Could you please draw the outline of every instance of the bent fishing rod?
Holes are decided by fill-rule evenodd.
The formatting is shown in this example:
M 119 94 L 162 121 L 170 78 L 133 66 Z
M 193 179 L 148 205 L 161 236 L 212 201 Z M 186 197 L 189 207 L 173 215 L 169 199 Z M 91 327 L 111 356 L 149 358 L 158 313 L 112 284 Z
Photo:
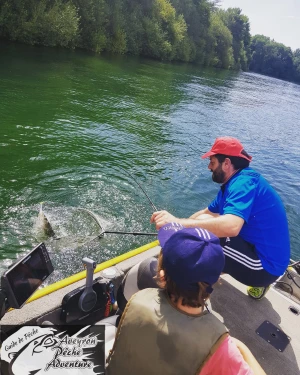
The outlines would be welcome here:
M 124 168 L 120 166 L 118 167 L 120 168 L 131 177 L 140 188 L 143 192 L 147 198 L 151 205 L 154 210 L 154 211 L 158 211 L 158 210 L 146 192 L 140 184 L 130 172 Z

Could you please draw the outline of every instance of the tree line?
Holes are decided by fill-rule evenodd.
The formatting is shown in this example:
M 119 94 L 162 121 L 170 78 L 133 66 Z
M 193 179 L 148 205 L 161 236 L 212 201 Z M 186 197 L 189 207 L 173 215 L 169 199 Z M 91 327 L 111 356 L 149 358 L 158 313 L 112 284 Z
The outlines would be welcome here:
M 0 0 L 0 38 L 34 45 L 57 46 L 88 49 L 99 53 L 103 51 L 124 54 L 140 55 L 161 60 L 191 62 L 219 68 L 249 70 L 281 78 L 300 82 L 300 48 L 293 53 L 290 48 L 261 35 L 251 37 L 249 20 L 238 7 L 223 10 L 218 7 L 218 0 Z

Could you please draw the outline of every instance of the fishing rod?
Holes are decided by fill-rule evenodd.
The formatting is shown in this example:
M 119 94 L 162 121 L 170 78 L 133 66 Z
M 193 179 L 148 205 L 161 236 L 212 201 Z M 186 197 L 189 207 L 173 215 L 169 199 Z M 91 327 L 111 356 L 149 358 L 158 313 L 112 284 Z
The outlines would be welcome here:
M 124 234 L 137 236 L 140 235 L 146 236 L 147 235 L 153 236 L 157 236 L 157 233 L 151 232 L 135 232 L 119 231 L 108 231 L 106 230 L 104 231 L 97 236 L 100 236 L 106 234 Z
M 149 201 L 151 205 L 154 210 L 154 211 L 158 211 L 158 210 L 146 192 L 140 184 L 130 172 L 124 168 L 120 166 L 118 167 L 120 168 L 131 177 L 140 188 L 143 192 Z
M 157 233 L 149 232 L 137 232 L 119 231 L 107 231 L 105 230 L 103 231 L 91 239 L 86 242 L 83 243 L 83 245 L 86 245 L 96 240 L 96 239 L 100 239 L 104 237 L 104 234 L 110 234 L 123 235 L 127 235 L 140 236 L 138 235 L 145 236 L 157 236 Z

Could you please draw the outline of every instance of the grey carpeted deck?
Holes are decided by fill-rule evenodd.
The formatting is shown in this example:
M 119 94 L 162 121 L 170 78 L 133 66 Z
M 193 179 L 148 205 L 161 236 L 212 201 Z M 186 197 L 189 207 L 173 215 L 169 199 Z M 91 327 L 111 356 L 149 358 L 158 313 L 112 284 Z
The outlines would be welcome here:
M 248 346 L 268 375 L 300 375 L 300 315 L 293 314 L 288 308 L 295 305 L 300 311 L 300 306 L 271 288 L 264 298 L 258 301 L 249 298 L 246 293 L 246 287 L 235 280 L 228 275 L 224 275 L 215 288 L 211 298 L 211 307 L 214 312 L 225 324 L 230 331 L 231 336 L 238 338 Z M 259 336 L 256 332 L 257 328 L 266 320 L 275 325 L 287 335 L 291 338 L 290 343 L 283 352 L 280 352 Z

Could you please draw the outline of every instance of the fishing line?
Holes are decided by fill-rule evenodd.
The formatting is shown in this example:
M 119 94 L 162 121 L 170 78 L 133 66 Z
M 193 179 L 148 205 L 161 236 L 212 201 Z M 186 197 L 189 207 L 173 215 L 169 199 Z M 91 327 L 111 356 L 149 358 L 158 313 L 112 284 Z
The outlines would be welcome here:
M 120 166 L 117 166 L 120 168 L 127 174 L 131 177 L 140 188 L 143 192 L 147 198 L 151 205 L 154 210 L 154 211 L 158 211 L 158 210 L 146 192 L 140 184 L 130 172 L 124 168 Z

